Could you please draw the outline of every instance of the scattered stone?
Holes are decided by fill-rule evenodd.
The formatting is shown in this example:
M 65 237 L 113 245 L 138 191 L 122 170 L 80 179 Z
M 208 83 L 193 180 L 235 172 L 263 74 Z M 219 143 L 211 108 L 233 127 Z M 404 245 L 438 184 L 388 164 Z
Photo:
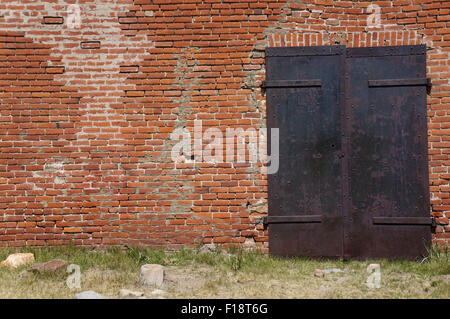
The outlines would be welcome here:
M 212 244 L 206 244 L 201 247 L 200 252 L 212 252 L 216 250 L 216 248 L 215 244 L 211 243 Z
M 32 263 L 34 262 L 34 254 L 30 253 L 15 253 L 17 254 L 12 254 L 7 257 L 7 259 L 0 263 L 0 266 L 4 266 L 10 268 L 17 268 L 20 266 Z
M 158 289 L 154 290 L 150 293 L 153 295 L 160 295 L 165 294 L 167 293 L 163 290 Z
M 133 291 L 126 289 L 121 289 L 119 292 L 119 296 L 122 298 L 137 298 L 144 297 L 144 292 Z
M 152 286 L 161 287 L 164 281 L 164 268 L 162 265 L 156 264 L 146 264 L 141 267 L 140 280 L 142 285 L 148 286 Z
M 314 274 L 315 277 L 323 277 L 321 278 L 325 277 L 325 271 L 324 271 L 320 269 L 315 269 Z
M 54 273 L 60 271 L 64 271 L 66 268 L 68 264 L 65 260 L 57 259 L 56 259 L 43 263 L 37 263 L 33 265 L 28 270 L 40 273 L 50 272 Z
M 94 291 L 86 291 L 76 294 L 74 299 L 106 299 L 105 296 L 102 295 Z
M 326 269 L 322 270 L 326 273 L 324 274 L 335 273 L 343 273 L 344 271 L 338 268 L 333 268 L 331 269 Z

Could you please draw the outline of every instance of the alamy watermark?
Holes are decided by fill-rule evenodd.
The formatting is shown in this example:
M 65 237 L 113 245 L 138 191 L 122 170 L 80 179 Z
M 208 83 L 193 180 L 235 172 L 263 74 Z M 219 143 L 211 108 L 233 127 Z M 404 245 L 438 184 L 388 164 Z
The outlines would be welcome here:
M 67 24 L 68 28 L 73 29 L 80 28 L 81 22 L 80 12 L 80 8 L 79 5 L 75 4 L 70 4 L 67 9 Z
M 380 288 L 381 286 L 381 268 L 379 264 L 369 264 L 367 268 L 367 272 L 369 275 L 367 279 L 366 284 L 370 289 Z
M 218 127 L 211 127 L 203 131 L 202 120 L 194 120 L 193 137 L 189 130 L 185 128 L 176 128 L 170 135 L 171 140 L 178 141 L 173 147 L 171 153 L 171 158 L 174 163 L 210 163 L 214 164 L 227 162 L 228 163 L 260 163 L 267 166 L 267 174 L 273 174 L 277 172 L 279 167 L 279 128 L 274 128 L 270 129 L 270 146 L 271 154 L 267 155 L 267 129 L 263 128 L 257 130 L 253 128 L 226 128 L 225 136 Z M 202 146 L 207 142 L 206 146 Z
M 70 264 L 67 268 L 66 272 L 70 274 L 67 278 L 66 283 L 68 288 L 71 289 L 80 289 L 81 287 L 81 270 L 79 265 L 74 264 Z
M 77 4 L 69 4 L 67 7 L 65 12 L 67 16 L 66 24 L 69 29 L 76 29 L 80 28 L 81 24 L 81 13 L 80 6 Z M 27 17 L 29 16 L 20 11 L 4 10 L 0 10 L 0 18 L 4 18 L 8 17 L 17 18 L 18 16 Z
M 367 8 L 367 12 L 369 15 L 367 18 L 367 27 L 370 28 L 377 28 L 381 26 L 381 7 L 375 4 L 370 4 Z

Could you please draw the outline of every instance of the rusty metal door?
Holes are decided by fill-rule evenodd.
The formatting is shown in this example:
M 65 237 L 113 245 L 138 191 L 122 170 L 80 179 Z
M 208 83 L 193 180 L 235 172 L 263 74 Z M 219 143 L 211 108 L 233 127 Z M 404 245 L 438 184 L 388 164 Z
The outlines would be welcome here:
M 269 214 L 265 222 L 269 225 L 269 252 L 274 255 L 343 258 L 414 258 L 424 255 L 431 241 L 428 178 L 426 106 L 425 46 L 382 47 L 376 48 L 346 48 L 342 46 L 324 46 L 320 47 L 267 48 L 266 53 L 266 80 L 263 84 L 266 91 L 268 128 L 279 128 L 279 169 L 277 173 L 268 175 L 268 194 Z
M 343 174 L 342 176 L 341 112 L 343 100 L 341 96 L 341 79 L 345 47 L 341 46 L 328 47 L 288 48 L 267 48 L 266 75 L 267 122 L 268 128 L 279 128 L 279 168 L 277 173 L 268 175 L 269 198 L 268 202 L 269 214 L 267 221 L 270 225 L 269 230 L 269 249 L 272 254 L 287 256 L 340 257 L 343 253 L 342 237 L 343 233 L 342 200 Z
M 347 109 L 349 116 L 350 155 L 349 159 L 350 175 L 350 215 L 348 221 L 348 237 L 345 243 L 345 250 L 350 257 L 361 258 L 373 257 L 402 258 L 412 258 L 425 255 L 431 240 L 427 145 L 426 72 L 426 46 L 402 46 L 401 47 L 357 48 L 347 49 L 346 72 L 348 79 L 346 86 Z

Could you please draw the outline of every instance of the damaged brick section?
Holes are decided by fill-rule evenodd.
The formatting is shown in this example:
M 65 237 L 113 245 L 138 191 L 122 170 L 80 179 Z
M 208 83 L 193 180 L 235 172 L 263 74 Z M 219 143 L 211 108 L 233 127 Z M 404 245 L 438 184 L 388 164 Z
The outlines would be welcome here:
M 76 196 L 72 198 L 74 184 L 66 176 L 62 162 L 74 164 L 78 155 L 74 148 L 69 146 L 74 137 L 76 123 L 79 115 L 79 93 L 74 89 L 66 86 L 55 77 L 64 72 L 65 66 L 49 66 L 49 64 L 61 64 L 61 58 L 51 56 L 52 46 L 33 42 L 24 32 L 1 31 L 0 36 L 0 47 L 8 46 L 8 49 L 0 49 L 0 58 L 2 66 L 0 96 L 0 139 L 1 143 L 0 168 L 0 245 L 23 246 L 57 245 L 66 242 L 68 238 L 67 233 L 72 233 L 81 227 L 75 227 L 81 219 L 69 214 L 71 203 L 76 201 Z M 64 214 L 68 215 L 64 221 Z
M 186 155 L 182 164 L 171 161 L 171 151 L 175 142 L 169 136 L 175 129 L 184 128 L 193 133 L 194 121 L 202 120 L 203 130 L 216 126 L 225 134 L 226 128 L 259 129 L 265 127 L 265 98 L 259 87 L 265 76 L 265 48 L 269 46 L 300 46 L 345 44 L 350 47 L 413 44 L 428 44 L 428 75 L 433 81 L 433 89 L 428 100 L 430 177 L 432 212 L 439 222 L 434 242 L 449 243 L 450 193 L 448 111 L 450 107 L 449 60 L 449 4 L 444 1 L 431 0 L 423 1 L 377 2 L 381 9 L 381 26 L 367 28 L 368 2 L 308 0 L 302 1 L 247 0 L 187 3 L 183 1 L 155 0 L 98 1 L 80 4 L 81 23 L 79 28 L 69 29 L 66 8 L 58 4 L 20 0 L 15 5 L 5 4 L 5 9 L 24 18 L 23 24 L 6 16 L 0 18 L 0 53 L 0 142 L 2 146 L 0 161 L 0 245 L 34 245 L 72 243 L 79 245 L 145 245 L 149 247 L 174 249 L 206 243 L 261 248 L 267 252 L 268 234 L 261 221 L 267 214 L 267 180 L 259 165 L 250 163 L 198 163 Z M 31 15 L 21 15 L 25 8 Z

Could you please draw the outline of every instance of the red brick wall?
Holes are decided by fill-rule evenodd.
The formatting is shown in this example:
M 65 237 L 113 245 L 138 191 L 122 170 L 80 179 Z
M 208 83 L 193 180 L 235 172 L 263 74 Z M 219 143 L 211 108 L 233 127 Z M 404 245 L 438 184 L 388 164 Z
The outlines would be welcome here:
M 174 248 L 205 243 L 242 244 L 267 248 L 267 233 L 261 225 L 261 217 L 267 214 L 266 178 L 256 163 L 174 163 L 169 156 L 174 142 L 168 137 L 175 128 L 192 129 L 194 120 L 202 120 L 203 128 L 217 127 L 224 131 L 227 127 L 258 128 L 265 126 L 265 103 L 259 86 L 264 77 L 264 48 L 268 46 L 300 46 L 345 44 L 349 47 L 418 44 L 428 44 L 428 76 L 432 78 L 434 87 L 428 99 L 430 178 L 432 212 L 439 222 L 435 242 L 449 243 L 450 191 L 448 165 L 450 161 L 450 86 L 449 82 L 450 26 L 450 1 L 440 0 L 357 1 L 193 0 L 47 0 L 1 0 L 0 12 L 0 245 L 53 245 L 73 242 L 79 245 L 142 244 L 152 247 Z M 369 28 L 367 22 L 370 12 L 366 9 L 371 3 L 380 6 L 381 25 Z M 81 19 L 79 27 L 71 28 L 74 15 L 67 6 L 78 3 Z

